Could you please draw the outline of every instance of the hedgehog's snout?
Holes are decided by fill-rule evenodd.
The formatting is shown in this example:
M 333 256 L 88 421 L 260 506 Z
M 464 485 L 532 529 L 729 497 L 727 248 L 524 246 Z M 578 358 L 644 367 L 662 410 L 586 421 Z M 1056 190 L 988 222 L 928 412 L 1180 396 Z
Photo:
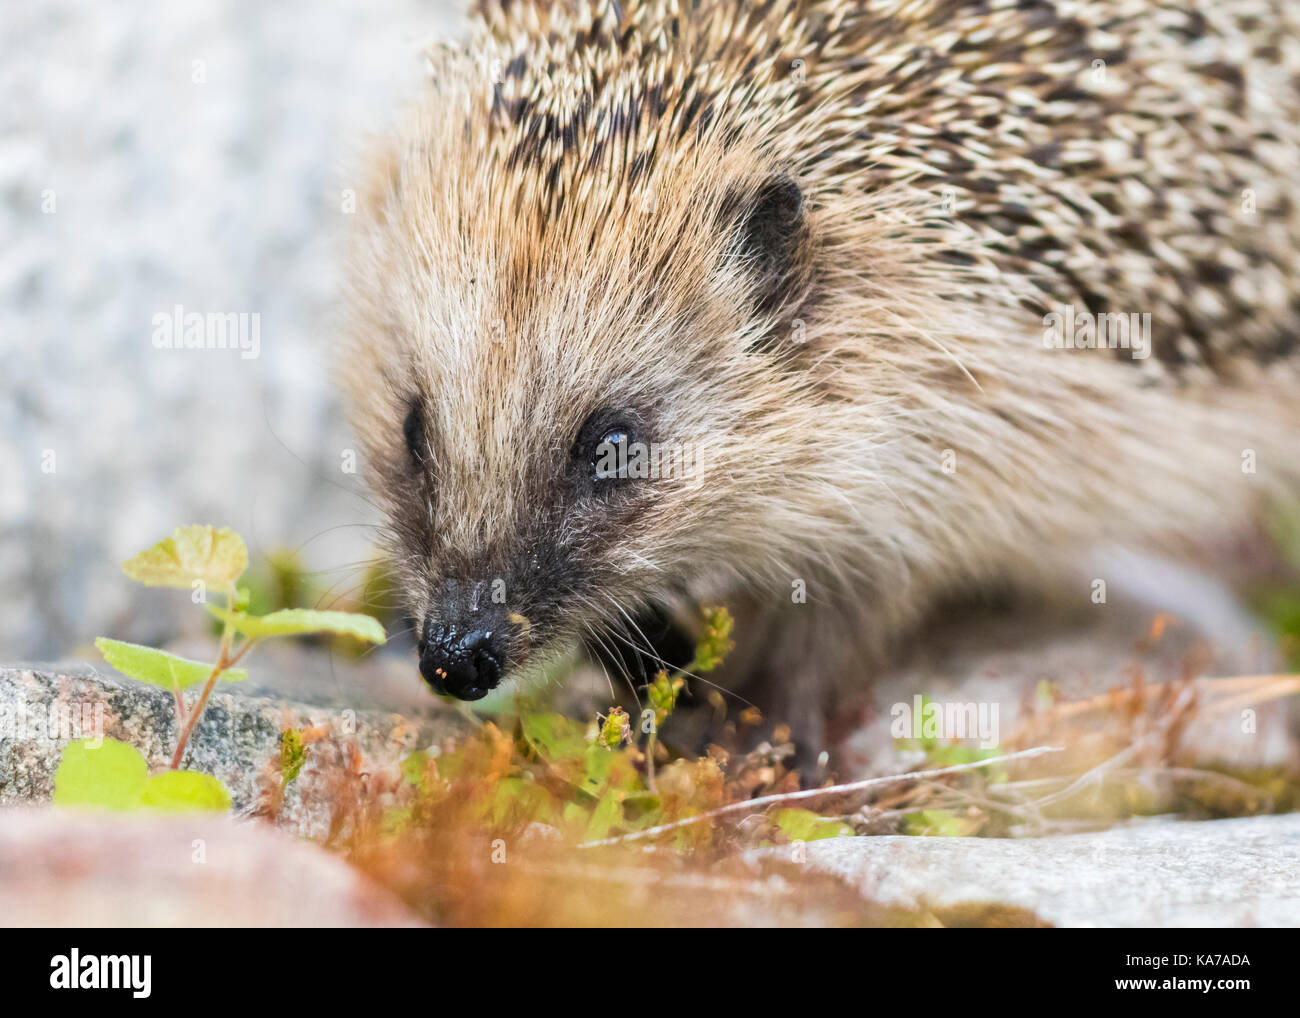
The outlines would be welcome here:
M 484 584 L 458 580 L 449 580 L 438 584 L 433 608 L 425 619 L 418 645 L 420 673 L 435 692 L 466 700 L 480 700 L 499 684 L 508 667 L 511 643 L 511 624 L 505 605 L 484 596 Z
M 427 624 L 419 644 L 419 665 L 422 676 L 435 692 L 466 700 L 479 700 L 498 685 L 504 671 L 507 655 L 504 626 L 486 622 L 486 628 L 459 629 L 455 626 Z

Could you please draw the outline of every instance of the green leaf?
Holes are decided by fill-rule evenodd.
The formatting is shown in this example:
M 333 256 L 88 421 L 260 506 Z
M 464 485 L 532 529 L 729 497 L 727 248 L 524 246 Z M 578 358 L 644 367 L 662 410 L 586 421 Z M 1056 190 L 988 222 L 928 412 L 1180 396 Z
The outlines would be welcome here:
M 281 741 L 281 765 L 282 787 L 286 787 L 297 777 L 305 763 L 308 747 L 304 744 L 302 733 L 299 729 L 286 729 L 282 732 Z
M 583 773 L 575 786 L 594 797 L 600 796 L 608 785 L 612 769 L 616 756 L 598 743 L 590 744 L 586 748 Z
M 400 772 L 404 780 L 412 784 L 422 787 L 425 780 L 428 763 L 430 758 L 427 751 L 421 750 L 411 753 L 401 761 Z
M 145 585 L 190 589 L 196 580 L 225 591 L 248 568 L 248 553 L 243 539 L 229 528 L 215 529 L 209 525 L 190 525 L 176 528 L 172 536 L 137 554 L 122 566 L 127 576 Z
M 378 621 L 364 614 L 336 611 L 322 611 L 306 609 L 285 609 L 263 616 L 246 615 L 209 604 L 208 610 L 251 640 L 275 636 L 332 633 L 346 635 L 372 643 L 383 643 L 386 639 L 385 631 Z
M 90 739 L 71 743 L 65 749 L 55 775 L 53 801 L 56 805 L 98 807 L 116 810 L 131 810 L 138 806 L 144 794 L 147 781 L 147 762 L 133 746 L 107 737 L 98 747 Z
M 205 681 L 212 672 L 213 665 L 187 659 L 149 647 L 100 637 L 94 643 L 109 665 L 131 678 L 172 690 L 181 690 Z M 226 669 L 218 676 L 221 681 L 234 682 L 247 680 L 247 672 L 243 669 Z
M 624 823 L 621 798 L 618 792 L 610 790 L 602 796 L 593 811 L 584 836 L 585 840 L 600 840 L 608 837 L 611 829 Z
M 591 824 L 591 809 L 575 801 L 570 801 L 563 804 L 560 816 L 560 825 L 572 837 L 577 840 L 590 840 L 586 833 Z
M 487 804 L 487 815 L 495 826 L 536 822 L 551 823 L 556 806 L 549 793 L 538 783 L 514 777 L 501 779 L 492 790 L 491 797 Z
M 218 780 L 209 775 L 187 771 L 171 771 L 148 777 L 146 760 L 132 745 L 112 739 L 104 739 L 101 745 L 95 746 L 88 740 L 71 743 L 65 749 L 55 776 L 54 804 L 68 806 L 90 806 L 118 810 L 132 810 L 142 807 L 170 811 L 191 811 L 228 810 L 231 804 L 230 794 Z
M 924 810 L 904 816 L 904 831 L 910 835 L 921 835 L 959 837 L 971 833 L 972 827 L 970 822 L 947 810 Z
M 779 829 L 792 841 L 811 841 L 842 836 L 852 833 L 847 825 L 835 820 L 822 817 L 808 810 L 788 808 L 777 811 L 773 818 Z
M 629 715 L 620 707 L 613 707 L 608 716 L 602 724 L 597 737 L 597 744 L 607 749 L 612 750 L 616 749 L 625 742 L 631 741 Z
M 521 723 L 524 737 L 542 759 L 553 765 L 580 762 L 584 760 L 590 745 L 572 720 L 558 713 L 536 713 L 523 716 Z
M 231 805 L 231 797 L 224 785 L 213 776 L 195 771 L 174 770 L 148 777 L 140 806 L 168 812 L 227 811 Z
M 647 688 L 647 698 L 651 708 L 654 712 L 656 726 L 661 725 L 674 710 L 679 693 L 684 684 L 683 678 L 676 674 L 671 680 L 665 671 L 660 670 Z
M 703 608 L 704 630 L 696 645 L 694 659 L 685 671 L 689 673 L 698 674 L 711 671 L 719 665 L 734 646 L 730 636 L 734 624 L 729 612 L 725 606 Z

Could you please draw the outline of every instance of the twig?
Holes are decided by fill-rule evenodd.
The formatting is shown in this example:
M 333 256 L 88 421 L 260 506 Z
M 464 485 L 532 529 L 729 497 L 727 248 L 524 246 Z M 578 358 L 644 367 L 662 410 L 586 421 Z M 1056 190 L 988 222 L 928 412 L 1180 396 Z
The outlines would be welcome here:
M 647 774 L 647 786 L 652 793 L 658 794 L 654 756 L 657 740 L 657 728 L 651 731 L 648 736 L 646 750 Z
M 1201 677 L 1191 681 L 1190 686 L 1211 695 L 1239 692 L 1246 701 L 1273 699 L 1300 691 L 1300 675 L 1288 674 L 1224 677 Z M 1045 721 L 1060 721 L 1077 715 L 1129 705 L 1135 697 L 1132 687 L 1117 687 L 1106 692 L 1081 701 L 1054 706 L 1026 719 L 1029 723 Z M 1156 699 L 1170 689 L 1187 685 L 1183 682 L 1143 684 L 1140 694 L 1144 700 Z
M 1008 813 L 1021 819 L 1041 821 L 1043 817 L 1032 809 L 1034 803 L 1018 803 L 1000 802 L 970 793 L 960 788 L 952 788 L 941 785 L 937 787 L 949 794 L 957 796 L 965 803 L 975 805 L 986 810 Z
M 1070 783 L 1066 788 L 1035 801 L 1035 805 L 1040 808 L 1068 799 L 1081 790 L 1094 782 L 1100 781 L 1107 771 L 1115 769 L 1137 754 L 1155 735 L 1160 734 L 1158 729 L 1139 739 L 1123 750 L 1090 769 Z
M 869 788 L 909 781 L 918 781 L 1062 751 L 1064 747 L 1037 747 L 999 757 L 927 771 L 917 771 L 866 779 L 848 783 L 786 793 L 778 793 L 728 804 L 717 809 L 669 823 L 619 836 L 581 843 L 579 847 L 594 847 L 637 840 L 714 819 L 720 816 L 742 811 L 752 811 L 776 804 L 845 794 Z
M 1252 706 L 1270 700 L 1292 695 L 1300 691 L 1300 676 L 1285 676 L 1233 697 L 1228 697 L 1210 704 L 1202 713 L 1202 717 L 1211 717 L 1229 713 L 1241 706 Z

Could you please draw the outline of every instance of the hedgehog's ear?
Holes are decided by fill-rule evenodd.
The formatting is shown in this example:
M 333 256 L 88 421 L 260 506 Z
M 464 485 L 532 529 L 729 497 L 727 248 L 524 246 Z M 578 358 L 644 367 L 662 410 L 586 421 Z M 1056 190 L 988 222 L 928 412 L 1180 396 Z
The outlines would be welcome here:
M 760 313 L 771 313 L 799 299 L 806 288 L 809 263 L 809 230 L 803 194 L 796 181 L 789 174 L 777 173 L 763 180 L 756 189 L 747 188 L 743 195 L 735 192 L 723 204 L 733 221 L 734 239 L 730 254 L 752 278 L 755 304 Z

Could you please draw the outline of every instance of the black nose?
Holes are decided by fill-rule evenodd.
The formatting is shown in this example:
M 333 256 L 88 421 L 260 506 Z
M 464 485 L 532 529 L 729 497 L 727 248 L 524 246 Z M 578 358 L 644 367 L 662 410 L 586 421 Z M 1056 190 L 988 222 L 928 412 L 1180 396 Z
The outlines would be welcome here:
M 430 626 L 419 646 L 421 674 L 434 691 L 464 700 L 479 700 L 499 684 L 505 656 L 499 633 L 479 629 L 460 634 L 454 628 Z

